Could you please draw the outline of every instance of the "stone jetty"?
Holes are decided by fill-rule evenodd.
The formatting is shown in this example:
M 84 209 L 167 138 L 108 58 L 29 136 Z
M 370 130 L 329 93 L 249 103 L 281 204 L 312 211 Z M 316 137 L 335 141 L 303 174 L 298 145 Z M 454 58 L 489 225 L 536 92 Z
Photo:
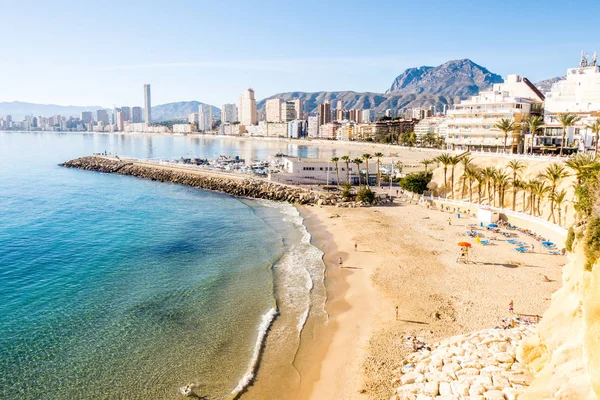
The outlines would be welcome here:
M 345 204 L 338 195 L 328 194 L 310 191 L 301 187 L 295 187 L 274 183 L 261 179 L 256 179 L 210 171 L 193 170 L 155 163 L 138 161 L 130 159 L 118 159 L 114 157 L 98 156 L 89 156 L 76 159 L 60 164 L 60 166 L 104 173 L 112 173 L 131 176 L 163 182 L 169 182 L 225 193 L 235 196 L 286 202 L 300 204 L 331 205 Z
M 506 329 L 489 329 L 449 338 L 433 346 L 422 346 L 424 349 L 414 353 L 405 360 L 403 366 L 394 371 L 395 377 L 391 384 L 396 389 L 390 400 L 441 400 L 462 399 L 485 400 L 513 400 L 524 392 L 534 378 L 526 366 L 516 359 L 516 349 L 523 338 L 533 334 L 534 326 L 521 326 L 516 328 Z

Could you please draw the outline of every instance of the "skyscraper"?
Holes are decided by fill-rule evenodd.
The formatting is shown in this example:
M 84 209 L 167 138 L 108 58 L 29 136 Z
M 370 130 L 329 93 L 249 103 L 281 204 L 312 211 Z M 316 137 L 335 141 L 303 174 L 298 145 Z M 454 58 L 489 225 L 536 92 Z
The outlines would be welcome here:
M 152 120 L 151 119 L 151 88 L 150 84 L 144 84 L 144 107 L 145 105 L 144 112 L 144 121 L 146 124 L 150 124 Z
M 327 123 L 331 122 L 331 107 L 329 101 L 325 101 L 325 102 L 321 104 L 318 106 L 319 120 L 319 125 L 323 125 Z
M 132 122 L 135 123 L 141 123 L 142 121 L 142 108 L 138 106 L 136 106 L 132 108 Z
M 122 106 L 124 107 L 121 107 L 121 110 L 124 114 L 124 121 L 131 121 L 131 107 L 126 106 Z
M 273 98 L 275 99 L 270 99 L 266 101 L 266 122 L 282 122 L 282 107 L 283 101 L 279 98 Z
M 254 93 L 253 89 L 249 88 L 240 96 L 239 103 L 240 104 L 239 111 L 239 120 L 242 125 L 255 125 L 257 121 L 256 102 L 254 97 Z
M 119 131 L 124 131 L 124 121 L 125 123 L 124 117 L 124 113 L 123 111 L 119 111 L 116 115 L 115 120 L 116 129 Z
M 291 101 L 295 102 L 294 103 L 294 107 L 296 112 L 296 119 L 304 119 L 304 100 L 302 99 L 295 99 Z
M 234 104 L 224 104 L 221 109 L 221 117 L 222 123 L 230 123 L 238 121 L 238 110 L 236 105 Z
M 202 131 L 212 130 L 212 106 L 205 104 L 199 104 L 199 115 L 198 130 Z
M 296 103 L 293 101 L 286 101 L 282 103 L 281 108 L 281 118 L 282 122 L 289 122 L 297 118 L 296 109 Z
M 91 123 L 93 120 L 93 113 L 90 111 L 83 111 L 81 114 L 81 119 L 83 123 Z
M 97 120 L 98 122 L 102 122 L 104 125 L 108 125 L 109 123 L 109 116 L 107 110 L 97 110 Z

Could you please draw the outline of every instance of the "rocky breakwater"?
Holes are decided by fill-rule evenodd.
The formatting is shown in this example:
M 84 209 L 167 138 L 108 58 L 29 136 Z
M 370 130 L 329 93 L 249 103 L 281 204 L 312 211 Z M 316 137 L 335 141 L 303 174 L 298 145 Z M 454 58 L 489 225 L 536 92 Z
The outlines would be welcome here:
M 226 176 L 217 176 L 219 173 L 186 170 L 173 167 L 133 162 L 129 160 L 122 160 L 114 158 L 90 156 L 67 161 L 59 166 L 106 173 L 113 173 L 131 176 L 163 182 L 170 182 L 224 193 L 236 196 L 302 204 L 331 205 L 337 204 L 341 199 L 334 195 L 314 192 L 303 189 L 272 183 L 265 180 Z
M 449 338 L 413 354 L 406 359 L 403 366 L 394 372 L 395 377 L 392 383 L 396 389 L 390 400 L 466 399 L 489 400 L 513 400 L 523 393 L 534 378 L 527 367 L 516 359 L 516 349 L 523 338 L 532 335 L 534 331 L 533 326 L 521 326 L 516 328 L 506 329 L 489 329 Z

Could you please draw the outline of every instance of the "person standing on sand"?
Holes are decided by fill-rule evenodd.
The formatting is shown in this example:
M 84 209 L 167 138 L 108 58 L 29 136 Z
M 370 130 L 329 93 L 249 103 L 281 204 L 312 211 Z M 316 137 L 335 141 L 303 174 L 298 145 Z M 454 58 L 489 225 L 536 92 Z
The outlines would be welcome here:
M 338 263 L 341 267 L 343 263 L 342 258 L 343 257 L 339 257 Z
M 399 317 L 399 307 L 397 306 L 395 307 L 396 321 L 398 321 Z
M 452 219 L 450 218 L 448 218 L 448 225 L 451 226 Z
M 355 253 L 357 250 L 357 242 L 355 242 L 354 247 L 355 249 Z
M 509 308 L 508 306 L 509 311 L 511 314 L 514 313 L 514 303 L 512 299 L 509 304 Z

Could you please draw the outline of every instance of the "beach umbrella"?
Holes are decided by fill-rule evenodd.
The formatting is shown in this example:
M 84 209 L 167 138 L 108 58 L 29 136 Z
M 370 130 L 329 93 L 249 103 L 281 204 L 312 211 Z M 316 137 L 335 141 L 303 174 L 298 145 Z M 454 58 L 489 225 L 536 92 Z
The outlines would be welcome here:
M 498 226 L 498 225 L 494 223 L 491 223 L 486 226 L 491 227 L 497 228 Z
M 460 242 L 459 241 L 458 246 L 463 247 L 471 247 L 472 245 L 468 242 Z

